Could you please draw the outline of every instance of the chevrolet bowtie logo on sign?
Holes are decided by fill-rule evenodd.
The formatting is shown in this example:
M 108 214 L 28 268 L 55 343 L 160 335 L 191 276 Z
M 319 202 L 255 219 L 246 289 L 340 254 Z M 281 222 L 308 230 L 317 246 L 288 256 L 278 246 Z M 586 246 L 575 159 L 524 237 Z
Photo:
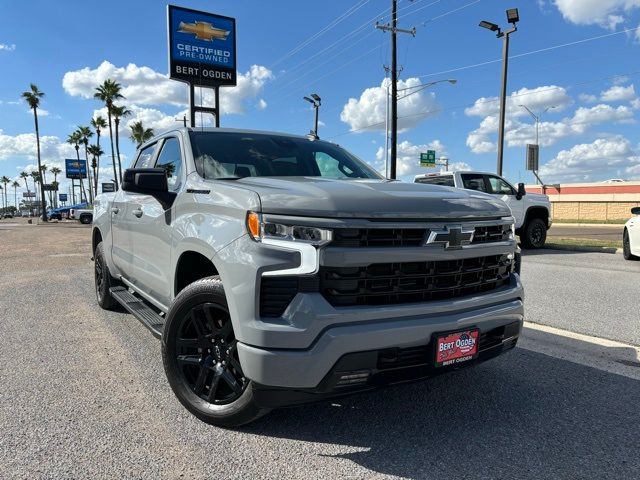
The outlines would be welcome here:
M 192 23 L 180 22 L 177 32 L 193 34 L 196 39 L 207 41 L 220 40 L 226 40 L 230 32 L 226 30 L 215 28 L 211 23 L 197 21 Z
M 474 228 L 464 228 L 461 226 L 445 226 L 443 230 L 431 230 L 425 243 L 426 245 L 433 244 L 444 244 L 445 249 L 457 249 L 462 248 L 463 245 L 467 245 L 472 242 L 474 234 Z

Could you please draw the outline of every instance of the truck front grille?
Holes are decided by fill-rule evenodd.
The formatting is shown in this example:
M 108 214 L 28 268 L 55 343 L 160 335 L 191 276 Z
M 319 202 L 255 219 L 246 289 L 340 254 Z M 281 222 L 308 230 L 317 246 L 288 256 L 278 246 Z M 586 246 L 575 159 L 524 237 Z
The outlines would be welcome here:
M 331 246 L 336 247 L 411 247 L 423 245 L 430 229 L 420 228 L 401 228 L 397 229 L 385 228 L 374 228 L 352 229 L 341 228 L 334 230 Z M 504 241 L 509 240 L 511 226 L 499 224 L 486 226 L 476 226 L 472 244 L 478 244 Z
M 506 284 L 509 280 L 512 260 L 506 255 L 489 256 L 456 260 L 392 263 L 379 263 L 361 267 L 333 267 L 321 266 L 319 273 L 321 294 L 334 306 L 377 305 L 406 303 L 448 299 L 492 290 Z

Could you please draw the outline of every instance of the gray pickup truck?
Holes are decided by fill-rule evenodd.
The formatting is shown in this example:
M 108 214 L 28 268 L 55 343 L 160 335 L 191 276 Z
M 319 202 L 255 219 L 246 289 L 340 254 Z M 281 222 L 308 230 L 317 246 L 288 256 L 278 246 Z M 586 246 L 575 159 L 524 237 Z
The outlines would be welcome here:
M 523 290 L 519 277 L 519 253 L 514 236 L 514 220 L 504 201 L 483 193 L 387 180 L 342 148 L 329 142 L 276 133 L 219 129 L 184 129 L 167 132 L 141 146 L 118 191 L 96 197 L 92 237 L 97 301 L 106 310 L 121 304 L 161 340 L 165 374 L 179 401 L 198 418 L 220 426 L 237 426 L 251 421 L 273 408 L 308 402 L 432 376 L 492 358 L 515 346 L 523 323 Z

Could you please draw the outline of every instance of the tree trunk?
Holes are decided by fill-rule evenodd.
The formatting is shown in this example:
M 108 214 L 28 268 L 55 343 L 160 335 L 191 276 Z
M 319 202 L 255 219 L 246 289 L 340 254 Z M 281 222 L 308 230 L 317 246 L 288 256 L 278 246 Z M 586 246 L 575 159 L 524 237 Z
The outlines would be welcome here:
M 38 173 L 41 173 L 41 154 L 40 149 L 39 130 L 37 112 L 37 107 L 33 107 L 36 135 L 37 155 L 38 169 Z M 42 212 L 41 210 L 42 218 L 43 222 L 47 222 L 46 209 L 46 202 L 44 192 L 41 187 L 40 192 L 41 206 Z
M 108 119 L 110 135 L 110 139 L 112 155 L 112 160 L 114 176 L 115 188 L 117 191 L 119 188 L 119 184 L 117 172 L 116 167 L 116 162 L 114 146 L 113 137 L 112 121 L 110 108 L 111 107 L 107 106 L 108 110 Z
M 96 196 L 98 193 L 98 183 L 99 169 L 100 157 L 99 155 L 95 157 L 96 159 L 96 166 L 94 170 L 94 190 Z M 99 149 L 100 146 L 100 130 L 96 129 L 97 141 L 97 145 Z
M 122 175 L 121 164 L 119 146 L 119 125 L 120 121 L 119 118 L 114 119 L 115 125 L 116 149 L 116 153 L 118 161 L 119 180 L 122 182 Z
M 80 200 L 81 204 L 83 202 L 82 198 L 84 193 L 84 200 L 87 204 L 87 197 L 82 178 L 81 174 L 79 178 L 80 186 Z M 76 148 L 77 160 L 80 161 L 79 152 L 79 148 Z
M 89 165 L 88 158 L 87 144 L 86 143 L 84 144 L 85 156 L 86 166 L 88 183 L 89 191 L 89 195 L 90 203 L 93 204 L 93 199 L 94 197 L 92 183 L 90 167 Z

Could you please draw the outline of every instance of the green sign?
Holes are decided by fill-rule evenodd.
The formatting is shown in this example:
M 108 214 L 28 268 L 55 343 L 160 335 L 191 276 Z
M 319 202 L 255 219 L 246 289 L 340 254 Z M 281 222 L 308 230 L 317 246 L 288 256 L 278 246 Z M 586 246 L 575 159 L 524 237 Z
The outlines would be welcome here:
M 420 165 L 424 167 L 435 167 L 436 163 L 436 152 L 433 150 L 428 150 L 425 154 L 424 152 L 420 154 Z

